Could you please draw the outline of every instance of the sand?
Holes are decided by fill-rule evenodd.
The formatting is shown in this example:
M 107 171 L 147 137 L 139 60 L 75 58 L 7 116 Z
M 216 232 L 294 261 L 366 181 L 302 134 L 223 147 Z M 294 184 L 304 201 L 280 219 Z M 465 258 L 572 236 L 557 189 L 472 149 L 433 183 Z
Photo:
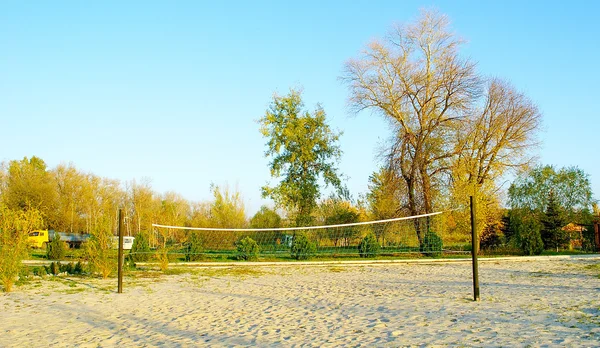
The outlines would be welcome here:
M 0 347 L 77 346 L 89 347 L 212 346 L 308 346 L 323 347 L 346 346 L 493 346 L 552 346 L 571 347 L 600 346 L 600 259 L 595 258 L 481 262 L 481 302 L 472 302 L 471 263 L 290 266 L 271 266 L 225 269 L 190 269 L 181 274 L 143 278 L 138 274 L 135 279 L 125 278 L 124 294 L 116 294 L 116 280 L 62 277 L 33 280 L 7 294 L 0 294 Z

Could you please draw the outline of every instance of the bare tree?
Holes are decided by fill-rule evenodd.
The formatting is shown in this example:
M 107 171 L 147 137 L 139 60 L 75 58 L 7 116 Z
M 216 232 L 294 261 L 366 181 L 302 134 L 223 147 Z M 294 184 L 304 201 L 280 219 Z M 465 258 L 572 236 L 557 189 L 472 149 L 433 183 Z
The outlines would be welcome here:
M 478 216 L 481 221 L 495 223 L 501 219 L 500 198 L 502 188 L 498 181 L 503 177 L 507 170 L 527 167 L 534 160 L 529 151 L 536 146 L 536 137 L 541 121 L 541 115 L 533 102 L 508 83 L 499 79 L 490 79 L 487 83 L 480 105 L 473 112 L 468 122 L 465 122 L 455 142 L 461 148 L 454 162 L 452 172 L 451 193 L 453 201 L 467 202 L 470 195 L 475 195 L 479 205 Z M 468 211 L 453 212 L 462 229 L 468 229 Z
M 463 42 L 448 30 L 449 18 L 434 11 L 423 11 L 415 23 L 395 28 L 383 43 L 375 41 L 370 44 L 359 59 L 349 60 L 345 66 L 345 72 L 341 78 L 350 88 L 350 106 L 357 112 L 370 109 L 390 120 L 396 131 L 396 138 L 388 154 L 389 164 L 398 171 L 406 184 L 409 210 L 413 215 L 433 211 L 434 192 L 441 181 L 443 174 L 448 173 L 458 150 L 453 140 L 462 120 L 466 119 L 473 102 L 480 92 L 480 81 L 476 73 L 474 62 L 458 57 L 458 51 Z M 418 233 L 419 240 L 423 237 Z
M 60 164 L 51 170 L 57 194 L 57 202 L 56 209 L 53 213 L 51 221 L 55 221 L 54 228 L 60 231 L 79 232 L 86 232 L 85 219 L 82 217 L 84 214 L 82 198 L 87 187 L 86 176 L 78 171 L 72 164 Z
M 348 84 L 350 91 L 349 104 L 355 112 L 370 110 L 383 116 L 390 122 L 394 136 L 390 145 L 385 151 L 387 166 L 404 182 L 402 186 L 408 210 L 413 215 L 432 212 L 434 208 L 449 203 L 443 196 L 466 201 L 464 196 L 478 190 L 489 205 L 498 205 L 498 179 L 510 168 L 521 168 L 531 162 L 530 149 L 536 145 L 536 135 L 541 123 L 541 115 L 534 103 L 508 83 L 498 79 L 491 79 L 485 84 L 476 72 L 475 64 L 469 60 L 460 58 L 458 54 L 463 41 L 450 32 L 448 18 L 434 11 L 423 11 L 417 21 L 409 25 L 396 27 L 383 42 L 375 41 L 369 44 L 360 57 L 347 62 L 341 80 Z M 415 224 L 419 241 L 422 236 L 417 220 Z
M 152 230 L 151 222 L 155 221 L 160 205 L 159 195 L 152 190 L 151 184 L 149 178 L 143 178 L 139 184 L 136 180 L 126 183 L 127 191 L 127 214 L 130 220 L 131 227 L 131 231 L 136 235 L 143 232 L 148 233 Z
M 521 168 L 531 163 L 533 159 L 529 154 L 529 150 L 537 145 L 536 136 L 541 124 L 541 115 L 537 107 L 529 98 L 515 90 L 513 86 L 506 82 L 498 79 L 491 79 L 487 85 L 483 106 L 473 116 L 470 122 L 466 123 L 457 143 L 463 146 L 455 164 L 455 176 L 464 176 L 456 179 L 481 187 L 487 181 L 493 181 L 504 174 L 505 170 L 511 168 Z

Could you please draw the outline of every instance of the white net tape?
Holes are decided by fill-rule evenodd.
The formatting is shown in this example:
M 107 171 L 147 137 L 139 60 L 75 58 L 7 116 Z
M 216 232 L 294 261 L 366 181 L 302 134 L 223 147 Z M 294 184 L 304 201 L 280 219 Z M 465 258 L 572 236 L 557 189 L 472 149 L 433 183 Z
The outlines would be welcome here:
M 277 228 L 243 228 L 239 229 L 173 226 L 153 223 L 158 239 L 187 241 L 179 244 L 179 253 L 224 254 L 234 254 L 240 250 L 240 241 L 249 238 L 258 245 L 258 252 L 263 255 L 272 254 L 306 253 L 315 254 L 373 256 L 370 254 L 422 253 L 441 253 L 444 249 L 443 240 L 446 230 L 444 211 L 421 215 L 374 221 L 335 225 Z M 301 239 L 303 244 L 298 248 Z

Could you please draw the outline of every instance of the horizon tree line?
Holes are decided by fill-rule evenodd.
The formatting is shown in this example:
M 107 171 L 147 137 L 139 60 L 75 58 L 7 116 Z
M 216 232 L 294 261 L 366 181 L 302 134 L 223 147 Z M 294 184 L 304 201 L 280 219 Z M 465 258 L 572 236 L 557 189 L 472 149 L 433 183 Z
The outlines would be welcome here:
M 479 219 L 491 223 L 501 220 L 500 180 L 509 172 L 524 172 L 531 166 L 542 116 L 537 107 L 529 98 L 503 79 L 485 77 L 477 72 L 475 62 L 459 54 L 464 41 L 452 32 L 447 17 L 435 11 L 423 11 L 414 22 L 393 27 L 387 37 L 370 42 L 357 57 L 347 61 L 340 79 L 349 89 L 349 104 L 354 112 L 369 112 L 389 120 L 391 138 L 381 154 L 382 166 L 369 179 L 369 191 L 354 200 L 343 184 L 344 175 L 337 168 L 342 151 L 338 144 L 341 132 L 330 129 L 324 109 L 318 104 L 312 112 L 304 109 L 301 91 L 293 89 L 285 96 L 274 95 L 271 104 L 259 122 L 261 135 L 267 139 L 265 156 L 271 160 L 269 167 L 277 185 L 265 185 L 260 192 L 275 202 L 275 209 L 264 207 L 252 219 L 247 219 L 241 194 L 228 188 L 211 185 L 214 200 L 206 202 L 189 202 L 175 192 L 158 193 L 153 191 L 148 180 L 121 182 L 78 171 L 73 165 L 61 164 L 50 170 L 43 160 L 35 156 L 3 163 L 0 173 L 0 193 L 2 203 L 12 210 L 36 209 L 42 214 L 45 227 L 71 232 L 85 232 L 100 229 L 115 231 L 117 208 L 124 207 L 126 214 L 126 229 L 131 234 L 151 231 L 151 223 L 205 227 L 243 227 L 266 222 L 299 226 L 337 221 L 342 218 L 323 215 L 330 202 L 346 207 L 345 213 L 331 208 L 350 220 L 380 219 L 427 213 L 455 207 L 456 202 L 466 202 L 469 195 L 476 195 L 480 206 Z M 468 212 L 464 209 L 453 212 L 447 223 L 450 230 L 460 236 L 468 230 Z M 320 181 L 336 189 L 332 197 L 321 199 Z M 163 240 L 181 239 L 177 231 L 165 231 Z M 590 209 L 591 192 L 587 201 L 575 209 Z M 418 239 L 422 241 L 422 228 L 416 228 Z

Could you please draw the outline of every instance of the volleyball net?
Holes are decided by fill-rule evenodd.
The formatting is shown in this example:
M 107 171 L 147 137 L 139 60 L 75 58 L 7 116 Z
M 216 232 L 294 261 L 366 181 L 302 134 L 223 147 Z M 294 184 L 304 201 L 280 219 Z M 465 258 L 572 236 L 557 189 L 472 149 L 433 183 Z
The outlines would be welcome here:
M 179 253 L 189 255 L 234 254 L 249 250 L 256 255 L 266 256 L 271 255 L 290 256 L 301 259 L 319 255 L 372 257 L 378 255 L 390 255 L 406 253 L 416 253 L 434 255 L 445 253 L 467 252 L 468 239 L 458 240 L 454 237 L 449 236 L 447 225 L 448 211 L 383 220 L 332 225 L 277 228 L 241 228 L 235 229 L 180 226 L 173 226 L 161 224 L 153 224 L 156 240 L 178 241 L 177 246 L 171 249 L 171 253 Z M 193 257 L 189 259 L 199 259 L 199 257 Z

